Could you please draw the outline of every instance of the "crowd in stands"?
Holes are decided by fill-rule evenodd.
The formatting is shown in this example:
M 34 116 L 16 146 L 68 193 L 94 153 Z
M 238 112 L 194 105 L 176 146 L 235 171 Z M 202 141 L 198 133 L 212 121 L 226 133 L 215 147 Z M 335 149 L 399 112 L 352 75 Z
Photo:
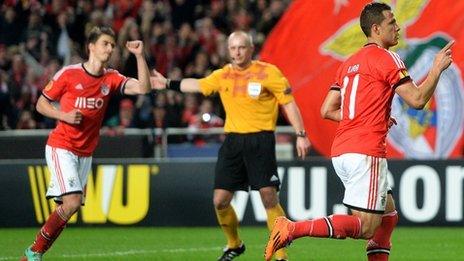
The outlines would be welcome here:
M 55 122 L 38 114 L 35 109 L 35 104 L 43 88 L 55 73 L 63 66 L 82 62 L 86 59 L 85 48 L 86 32 L 96 25 L 104 25 L 111 26 L 117 34 L 117 45 L 108 66 L 130 77 L 137 77 L 136 60 L 124 47 L 126 40 L 143 39 L 150 68 L 154 68 L 171 79 L 206 76 L 213 70 L 221 67 L 228 62 L 227 49 L 227 35 L 234 30 L 243 30 L 251 33 L 254 38 L 257 54 L 264 40 L 285 10 L 290 0 L 104 0 L 24 0 L 6 0 L 1 4 L 0 17 L 0 130 L 11 129 L 19 129 L 54 128 Z M 173 127 L 205 128 L 223 126 L 224 114 L 218 97 L 205 98 L 196 94 L 182 94 L 171 91 L 164 91 L 134 98 L 122 96 L 112 100 L 103 124 L 106 129 L 117 133 L 120 128 L 132 127 L 136 128 Z

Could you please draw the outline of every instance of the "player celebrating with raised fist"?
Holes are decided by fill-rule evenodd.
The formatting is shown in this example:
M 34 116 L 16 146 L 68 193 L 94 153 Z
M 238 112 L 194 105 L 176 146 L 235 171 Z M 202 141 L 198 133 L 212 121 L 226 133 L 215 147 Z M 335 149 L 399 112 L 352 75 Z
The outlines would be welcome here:
M 138 79 L 128 78 L 111 69 L 105 68 L 115 46 L 115 35 L 111 28 L 103 27 L 95 27 L 89 32 L 86 45 L 89 57 L 85 63 L 66 66 L 57 72 L 45 88 L 37 103 L 37 111 L 45 116 L 58 120 L 56 128 L 50 133 L 45 152 L 47 164 L 51 174 L 50 183 L 46 194 L 47 198 L 53 198 L 57 204 L 55 211 L 51 214 L 36 236 L 34 243 L 26 249 L 23 260 L 41 260 L 43 255 L 49 248 L 64 228 L 70 218 L 84 202 L 85 188 L 92 160 L 92 154 L 98 144 L 100 127 L 111 96 L 118 93 L 132 95 L 150 93 L 150 75 L 144 55 L 142 41 L 131 41 L 126 43 L 126 48 L 135 55 L 137 61 Z M 59 108 L 54 107 L 52 102 L 59 102 Z
M 293 240 L 304 236 L 343 239 L 347 237 L 363 239 L 367 239 L 367 249 L 368 260 L 388 260 L 391 246 L 390 238 L 398 219 L 394 203 L 387 180 L 386 137 L 389 128 L 394 121 L 390 116 L 391 104 L 395 91 L 410 106 L 417 109 L 422 109 L 432 96 L 434 92 L 441 74 L 451 63 L 451 47 L 453 42 L 448 43 L 436 56 L 427 78 L 418 86 L 412 81 L 403 62 L 397 54 L 387 49 L 398 44 L 399 29 L 389 5 L 375 2 L 366 5 L 361 13 L 360 20 L 361 27 L 368 40 L 366 45 L 342 64 L 337 73 L 335 83 L 330 89 L 322 106 L 321 113 L 324 118 L 340 122 L 332 147 L 332 160 L 335 170 L 346 188 L 343 203 L 351 210 L 352 215 L 335 215 L 307 221 L 292 222 L 282 217 L 277 220 L 265 250 L 266 260 L 270 260 L 275 251 L 289 244 Z

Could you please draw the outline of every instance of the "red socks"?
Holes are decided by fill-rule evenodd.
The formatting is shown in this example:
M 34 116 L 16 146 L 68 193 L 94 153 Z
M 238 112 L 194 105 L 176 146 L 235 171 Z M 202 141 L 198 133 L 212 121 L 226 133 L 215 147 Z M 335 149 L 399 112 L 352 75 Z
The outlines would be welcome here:
M 351 215 L 333 215 L 317 219 L 297 222 L 295 222 L 295 228 L 291 236 L 292 239 L 295 239 L 306 236 L 315 237 L 320 237 L 340 239 L 344 239 L 348 237 L 356 239 L 360 237 L 361 231 L 361 221 L 358 217 Z M 376 231 L 372 239 L 368 240 L 368 244 L 366 249 L 369 261 L 387 261 L 390 251 L 391 244 L 390 239 L 393 231 L 398 221 L 398 216 L 397 211 L 393 211 L 393 212 L 386 214 L 382 217 L 382 223 Z
M 369 240 L 366 249 L 369 261 L 387 261 L 390 252 L 391 244 L 390 240 L 394 228 L 395 228 L 398 221 L 398 215 L 396 210 L 392 212 L 387 214 L 382 217 L 382 222 L 378 229 L 375 232 L 373 238 Z
M 338 239 L 343 239 L 347 237 L 355 238 L 359 238 L 361 231 L 361 221 L 358 217 L 351 215 L 331 215 L 331 216 L 307 221 L 295 222 L 295 228 L 292 237 L 294 239 L 305 236 L 318 237 L 326 237 Z
M 54 241 L 59 235 L 66 225 L 68 220 L 64 217 L 64 215 L 60 204 L 56 209 L 49 217 L 36 236 L 36 238 L 31 248 L 32 251 L 36 252 L 43 253 L 48 250 Z

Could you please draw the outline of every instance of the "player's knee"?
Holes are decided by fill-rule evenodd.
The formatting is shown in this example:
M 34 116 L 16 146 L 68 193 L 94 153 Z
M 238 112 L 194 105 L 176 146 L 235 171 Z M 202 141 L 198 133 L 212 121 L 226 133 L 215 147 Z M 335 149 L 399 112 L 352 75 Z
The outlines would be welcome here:
M 64 212 L 65 215 L 69 217 L 73 215 L 81 207 L 82 199 L 80 195 L 70 195 L 63 199 L 63 201 L 62 208 Z
M 214 198 L 213 201 L 214 207 L 219 210 L 221 210 L 227 208 L 230 204 L 231 203 L 221 198 Z
M 366 239 L 369 239 L 373 237 L 376 231 L 380 224 L 377 222 L 367 221 L 362 223 L 362 237 Z
M 279 202 L 279 199 L 275 190 L 271 189 L 273 190 L 260 190 L 260 194 L 263 205 L 266 209 L 272 208 L 276 206 Z
M 362 237 L 366 239 L 369 239 L 373 237 L 374 236 L 375 230 L 370 228 L 367 228 L 364 230 L 363 231 Z
M 81 204 L 80 199 L 79 201 L 75 200 L 76 201 L 72 201 L 68 202 L 67 207 L 68 211 L 74 213 L 80 208 Z
M 262 202 L 264 207 L 265 207 L 265 209 L 273 208 L 278 204 L 278 200 L 272 197 L 268 197 L 266 198 L 262 198 Z

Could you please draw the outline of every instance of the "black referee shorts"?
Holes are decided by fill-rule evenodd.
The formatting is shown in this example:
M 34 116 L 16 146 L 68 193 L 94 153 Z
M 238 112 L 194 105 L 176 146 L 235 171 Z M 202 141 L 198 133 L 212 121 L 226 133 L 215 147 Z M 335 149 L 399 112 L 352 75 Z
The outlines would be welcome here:
M 215 189 L 224 189 L 230 191 L 244 190 L 248 191 L 250 187 L 253 190 L 258 190 L 263 187 L 274 186 L 279 190 L 280 182 L 277 172 L 277 168 L 275 146 L 275 139 L 274 132 L 270 131 L 244 134 L 234 133 L 228 133 L 219 151 L 217 164 L 215 170 Z

